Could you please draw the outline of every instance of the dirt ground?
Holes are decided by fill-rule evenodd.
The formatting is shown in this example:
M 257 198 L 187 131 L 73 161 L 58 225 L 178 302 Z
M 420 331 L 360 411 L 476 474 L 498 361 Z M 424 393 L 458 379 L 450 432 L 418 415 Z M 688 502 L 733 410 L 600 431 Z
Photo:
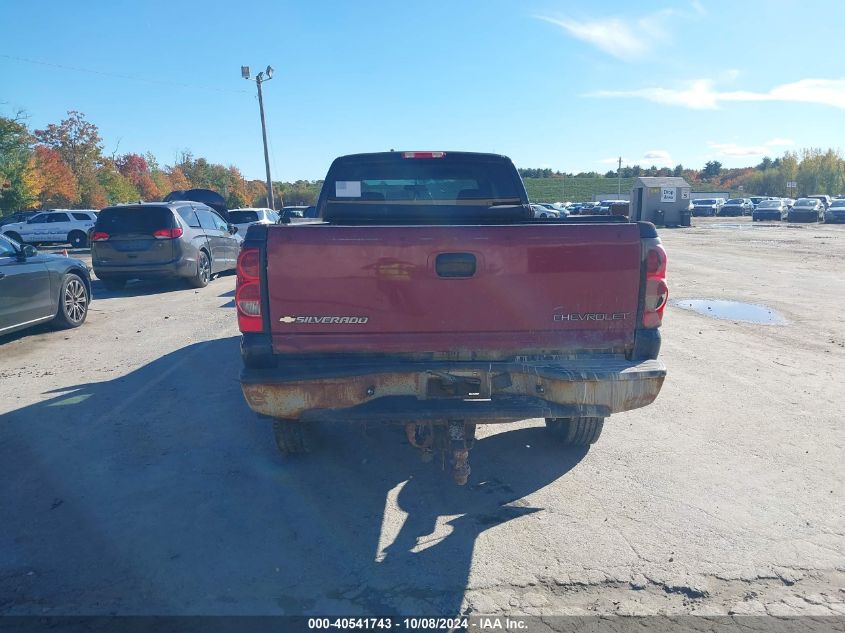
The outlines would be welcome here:
M 276 453 L 268 426 L 249 411 L 238 388 L 238 336 L 233 307 L 234 277 L 225 275 L 200 291 L 174 284 L 131 284 L 125 292 L 109 293 L 97 281 L 88 323 L 73 332 L 41 327 L 0 340 L 0 614 L 452 614 L 461 611 L 497 614 L 700 614 L 845 615 L 845 318 L 845 226 L 752 224 L 749 219 L 695 219 L 695 228 L 660 231 L 669 255 L 669 282 L 672 299 L 728 299 L 765 305 L 784 316 L 783 326 L 713 319 L 672 305 L 665 312 L 662 357 L 670 373 L 655 405 L 609 418 L 601 440 L 588 451 L 564 451 L 547 440 L 541 420 L 484 428 L 473 452 L 470 486 L 459 488 L 430 464 L 422 464 L 397 429 L 318 428 L 314 455 L 286 463 Z

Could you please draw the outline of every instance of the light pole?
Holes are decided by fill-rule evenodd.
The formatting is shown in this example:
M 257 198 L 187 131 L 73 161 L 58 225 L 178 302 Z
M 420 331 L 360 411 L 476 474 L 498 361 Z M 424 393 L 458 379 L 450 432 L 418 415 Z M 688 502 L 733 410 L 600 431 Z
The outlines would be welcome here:
M 618 197 L 621 198 L 621 161 L 622 163 L 621 156 L 620 156 L 618 160 L 617 178 L 618 182 Z
M 265 118 L 263 105 L 262 86 L 262 82 L 272 79 L 273 73 L 273 68 L 268 65 L 265 71 L 259 72 L 255 79 L 257 87 L 261 121 L 264 153 L 266 173 L 267 196 L 268 206 L 275 211 L 275 204 L 271 177 L 267 139 Z M 241 71 L 242 77 L 247 80 L 251 79 L 250 74 L 250 70 L 248 66 L 242 66 Z

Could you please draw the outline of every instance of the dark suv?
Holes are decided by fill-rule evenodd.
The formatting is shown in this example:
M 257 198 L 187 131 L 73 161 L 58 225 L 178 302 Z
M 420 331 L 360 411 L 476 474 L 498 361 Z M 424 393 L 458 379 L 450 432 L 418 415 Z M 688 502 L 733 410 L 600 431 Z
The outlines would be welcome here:
M 717 211 L 717 215 L 722 216 L 738 216 L 751 215 L 754 206 L 749 198 L 735 198 L 734 199 L 730 199 Z
M 92 237 L 92 263 L 95 274 L 110 289 L 121 289 L 129 279 L 186 278 L 193 287 L 205 287 L 214 274 L 235 268 L 240 242 L 235 236 L 237 230 L 206 204 L 187 201 L 175 201 L 114 206 L 101 210 Z

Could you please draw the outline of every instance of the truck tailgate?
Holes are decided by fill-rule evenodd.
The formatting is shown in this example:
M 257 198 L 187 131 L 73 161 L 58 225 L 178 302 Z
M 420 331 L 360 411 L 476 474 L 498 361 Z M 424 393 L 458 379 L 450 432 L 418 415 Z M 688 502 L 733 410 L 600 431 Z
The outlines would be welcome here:
M 629 349 L 633 344 L 639 297 L 641 254 L 639 231 L 637 224 L 538 224 L 479 226 L 343 226 L 315 224 L 270 227 L 267 233 L 267 282 L 271 335 L 276 353 L 346 352 L 377 353 L 450 353 L 457 357 L 493 358 L 515 354 Z

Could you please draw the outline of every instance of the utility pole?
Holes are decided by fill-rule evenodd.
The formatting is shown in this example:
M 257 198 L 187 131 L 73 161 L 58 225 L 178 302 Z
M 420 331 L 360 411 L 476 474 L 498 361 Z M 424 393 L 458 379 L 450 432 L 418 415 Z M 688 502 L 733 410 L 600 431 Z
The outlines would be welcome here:
M 268 149 L 265 118 L 263 103 L 262 82 L 272 79 L 273 73 L 273 69 L 269 64 L 265 71 L 259 72 L 255 79 L 257 87 L 261 123 L 266 174 L 267 198 L 268 206 L 275 211 L 275 203 L 271 177 Z M 242 78 L 250 80 L 250 71 L 248 66 L 241 66 Z
M 618 186 L 618 196 L 622 197 L 621 196 L 621 161 L 622 163 L 621 156 L 620 156 L 618 160 L 618 168 L 617 172 Z

